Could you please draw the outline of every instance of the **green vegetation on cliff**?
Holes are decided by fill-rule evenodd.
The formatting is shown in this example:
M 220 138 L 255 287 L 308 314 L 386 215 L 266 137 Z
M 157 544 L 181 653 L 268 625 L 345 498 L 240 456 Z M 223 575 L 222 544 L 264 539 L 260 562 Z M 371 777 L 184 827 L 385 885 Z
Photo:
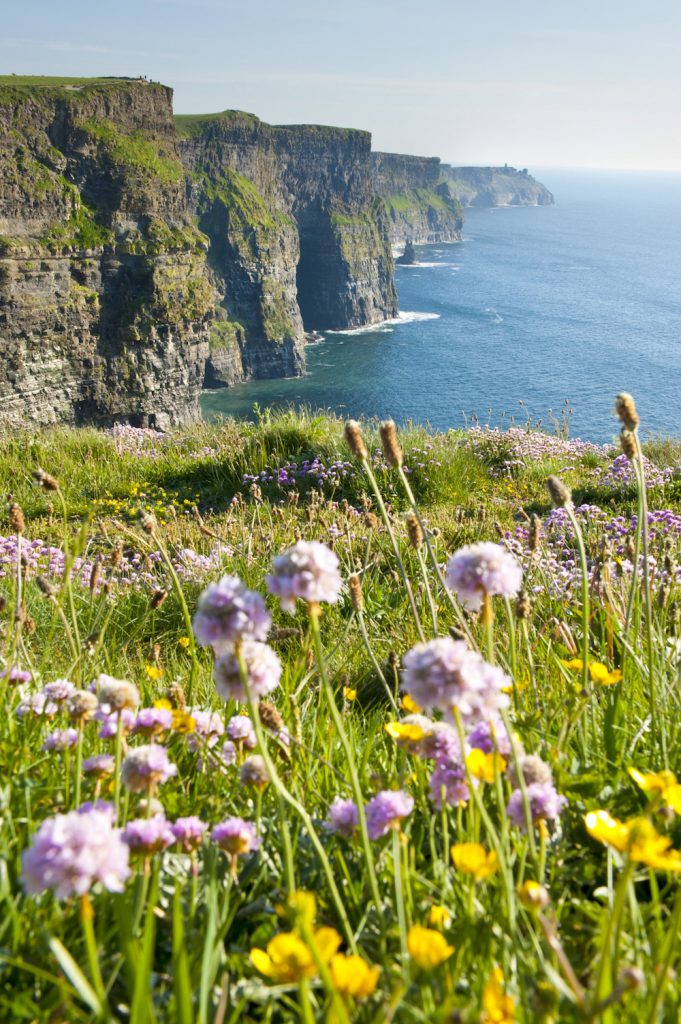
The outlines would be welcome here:
M 171 144 L 165 140 L 153 139 L 139 131 L 127 131 L 109 119 L 97 117 L 92 117 L 82 122 L 80 126 L 85 133 L 99 144 L 103 155 L 116 165 L 156 179 L 160 182 L 167 184 L 180 182 L 186 173 Z

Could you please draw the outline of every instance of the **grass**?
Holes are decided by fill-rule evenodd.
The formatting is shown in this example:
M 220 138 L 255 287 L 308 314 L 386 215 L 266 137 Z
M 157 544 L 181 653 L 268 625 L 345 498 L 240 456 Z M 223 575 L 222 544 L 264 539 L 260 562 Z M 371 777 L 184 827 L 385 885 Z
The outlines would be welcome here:
M 3 662 L 31 672 L 30 685 L 0 679 L 7 710 L 1 721 L 0 1019 L 11 1021 L 361 1021 L 676 1022 L 681 1008 L 678 867 L 672 851 L 681 845 L 671 778 L 636 785 L 628 770 L 681 772 L 678 637 L 681 488 L 673 473 L 647 491 L 653 601 L 631 569 L 643 492 L 632 477 L 606 484 L 614 453 L 530 431 L 432 434 L 414 425 L 400 432 L 407 474 L 387 465 L 374 422 L 362 425 L 370 456 L 366 468 L 353 460 L 334 416 L 303 410 L 260 414 L 257 423 L 202 424 L 170 434 L 59 429 L 0 438 L 0 469 L 8 501 L 22 508 L 24 561 L 16 564 L 17 510 L 9 511 L 0 548 Z M 283 663 L 281 681 L 270 697 L 290 735 L 284 748 L 265 725 L 272 715 L 246 704 L 272 779 L 260 792 L 238 781 L 244 749 L 230 765 L 215 745 L 180 714 L 162 741 L 179 772 L 154 792 L 169 820 L 196 814 L 211 826 L 235 814 L 254 823 L 260 848 L 231 860 L 207 837 L 192 857 L 171 849 L 138 857 L 122 894 L 95 887 L 89 897 L 59 901 L 49 892 L 29 896 L 21 886 L 21 858 L 42 822 L 96 796 L 113 799 L 115 786 L 78 773 L 79 757 L 116 749 L 116 741 L 99 739 L 97 722 L 83 727 L 83 750 L 44 751 L 45 736 L 68 723 L 67 713 L 17 717 L 18 702 L 60 677 L 85 687 L 102 673 L 133 681 L 147 707 L 160 698 L 214 712 L 226 724 L 240 709 L 216 694 L 210 651 L 193 646 L 188 620 L 206 583 L 230 572 L 263 595 L 274 557 L 303 536 L 334 547 L 343 579 L 358 573 L 364 596 L 361 610 L 346 584 L 338 602 L 288 615 L 268 596 L 274 623 L 269 642 Z M 438 809 L 432 762 L 418 755 L 418 734 L 384 727 L 406 716 L 399 668 L 419 637 L 447 636 L 452 630 L 506 673 L 514 743 L 541 759 L 567 805 L 557 818 L 522 831 L 505 810 L 513 788 L 514 755 L 458 763 L 469 799 Z M 522 567 L 528 602 L 518 618 L 513 601 L 493 596 L 481 613 L 469 612 L 443 588 L 437 570 L 463 543 L 501 539 Z M 414 799 L 413 810 L 382 839 L 333 835 L 324 825 L 332 800 L 402 788 Z M 455 866 L 449 847 L 463 842 L 482 845 L 492 871 L 477 877 Z M 679 442 L 655 439 L 645 445 L 648 471 L 679 465 Z M 608 845 L 584 818 L 598 809 L 632 825 Z M 572 489 L 576 513 L 551 510 L 545 479 L 555 473 Z M 275 951 L 277 943 L 296 955 L 285 978 L 255 949 Z M 118 824 L 144 814 L 139 796 L 123 789 Z M 330 938 L 380 972 L 325 955 Z M 413 547 L 412 491 L 430 549 Z M 37 487 L 33 474 L 41 467 L 59 481 L 59 491 Z M 588 568 L 586 599 L 577 568 L 584 554 Z M 528 519 L 533 513 L 542 521 L 535 543 Z M 573 664 L 586 645 L 591 668 Z M 157 525 L 140 526 L 143 512 L 153 513 Z

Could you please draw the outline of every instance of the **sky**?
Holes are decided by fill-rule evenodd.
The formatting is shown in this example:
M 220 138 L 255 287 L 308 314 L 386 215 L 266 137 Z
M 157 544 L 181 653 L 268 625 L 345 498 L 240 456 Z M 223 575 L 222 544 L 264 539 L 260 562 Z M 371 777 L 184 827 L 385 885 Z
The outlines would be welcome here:
M 0 73 L 72 75 L 144 75 L 173 87 L 177 113 L 202 113 L 228 109 L 245 109 L 272 123 L 324 123 L 371 130 L 375 149 L 440 157 L 456 164 L 510 164 L 523 167 L 592 167 L 681 171 L 681 3 L 677 0 L 391 0 L 139 0 L 26 0 L 4 6 L 0 43 Z

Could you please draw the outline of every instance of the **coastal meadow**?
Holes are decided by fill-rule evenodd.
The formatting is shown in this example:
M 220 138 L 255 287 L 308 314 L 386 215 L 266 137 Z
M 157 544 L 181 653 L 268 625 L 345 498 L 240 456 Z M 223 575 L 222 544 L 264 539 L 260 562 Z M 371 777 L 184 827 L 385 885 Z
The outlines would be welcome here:
M 676 1022 L 681 1012 L 681 746 L 681 557 L 681 444 L 642 438 L 634 399 L 623 393 L 615 400 L 614 445 L 600 446 L 525 426 L 432 434 L 418 427 L 348 422 L 309 412 L 259 412 L 256 424 L 204 424 L 167 434 L 132 428 L 16 434 L 0 439 L 6 510 L 0 545 L 0 686 L 5 710 L 0 722 L 0 1020 L 52 1022 L 425 1022 Z

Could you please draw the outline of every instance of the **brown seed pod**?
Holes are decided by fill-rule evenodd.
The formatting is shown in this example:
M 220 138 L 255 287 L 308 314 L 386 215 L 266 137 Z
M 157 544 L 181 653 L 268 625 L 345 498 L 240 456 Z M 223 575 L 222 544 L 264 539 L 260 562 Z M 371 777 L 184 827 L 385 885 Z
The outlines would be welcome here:
M 385 459 L 390 467 L 395 468 L 401 467 L 403 462 L 403 453 L 398 439 L 396 426 L 393 420 L 388 420 L 381 423 L 379 430 Z
M 354 610 L 359 613 L 363 611 L 364 606 L 361 579 L 356 573 L 348 577 L 348 584 L 351 602 Z
M 422 546 L 424 539 L 422 530 L 417 516 L 411 511 L 407 517 L 406 521 L 409 540 L 412 547 L 417 550 Z
M 636 408 L 634 399 L 632 395 L 625 392 L 621 392 L 616 396 L 615 403 L 615 410 L 617 415 L 624 426 L 628 431 L 636 431 L 640 421 Z
M 40 468 L 38 468 L 33 473 L 33 478 L 43 489 L 53 491 L 59 491 L 60 487 L 58 481 L 53 477 Z
M 368 452 L 362 436 L 359 423 L 355 420 L 348 420 L 345 425 L 344 437 L 353 456 L 360 461 L 368 460 Z
M 9 524 L 12 530 L 18 534 L 24 534 L 26 525 L 23 511 L 20 505 L 14 502 L 9 505 Z
M 628 459 L 633 462 L 636 456 L 636 449 L 635 436 L 633 432 L 625 427 L 622 427 L 620 434 L 620 443 L 623 452 Z
M 571 503 L 571 493 L 567 486 L 557 477 L 552 475 L 548 477 L 546 482 L 552 502 L 555 508 L 563 508 Z

